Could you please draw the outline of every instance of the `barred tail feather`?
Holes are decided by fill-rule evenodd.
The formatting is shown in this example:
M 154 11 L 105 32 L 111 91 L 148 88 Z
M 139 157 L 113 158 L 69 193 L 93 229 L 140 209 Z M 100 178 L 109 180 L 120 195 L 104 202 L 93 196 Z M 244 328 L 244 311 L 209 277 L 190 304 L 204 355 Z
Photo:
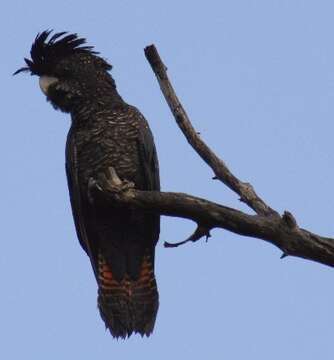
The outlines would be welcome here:
M 157 288 L 152 261 L 149 255 L 144 256 L 138 279 L 132 279 L 126 274 L 122 281 L 117 281 L 113 276 L 109 266 L 100 254 L 99 261 L 99 276 L 98 305 L 102 319 L 112 335 L 117 338 L 125 338 L 130 336 L 133 332 L 148 336 L 152 333 L 154 326 L 159 304 Z

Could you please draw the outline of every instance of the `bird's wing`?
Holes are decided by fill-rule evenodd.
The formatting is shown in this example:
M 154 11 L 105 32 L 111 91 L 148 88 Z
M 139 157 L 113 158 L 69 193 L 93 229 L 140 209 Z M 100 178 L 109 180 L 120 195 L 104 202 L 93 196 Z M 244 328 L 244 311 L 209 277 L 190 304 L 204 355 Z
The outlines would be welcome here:
M 81 245 L 89 257 L 94 271 L 95 276 L 97 276 L 96 256 L 96 252 L 94 248 L 94 244 L 89 240 L 89 235 L 88 235 L 90 226 L 92 226 L 89 214 L 90 210 L 90 206 L 87 199 L 83 199 L 80 193 L 80 188 L 78 178 L 77 151 L 74 137 L 74 133 L 71 128 L 67 137 L 66 150 L 66 171 L 71 205 L 75 226 L 78 238 Z
M 156 149 L 152 133 L 144 117 L 138 112 L 141 119 L 141 125 L 139 133 L 138 144 L 139 155 L 141 171 L 144 179 L 142 190 L 151 190 L 160 191 L 160 187 L 159 166 Z M 147 239 L 150 239 L 151 245 L 155 246 L 158 240 L 160 231 L 160 215 L 156 214 L 148 214 L 146 217 L 146 225 L 148 230 Z
M 157 155 L 152 133 L 146 122 L 146 119 L 140 130 L 139 139 L 138 149 L 139 147 L 141 165 L 142 167 L 145 179 L 145 188 L 142 190 L 155 190 L 160 191 L 159 165 Z

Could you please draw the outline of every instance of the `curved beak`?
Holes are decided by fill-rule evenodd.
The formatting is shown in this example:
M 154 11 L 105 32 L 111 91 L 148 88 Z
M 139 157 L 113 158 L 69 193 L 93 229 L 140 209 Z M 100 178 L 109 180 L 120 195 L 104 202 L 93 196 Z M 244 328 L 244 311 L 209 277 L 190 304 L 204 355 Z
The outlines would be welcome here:
M 42 91 L 46 96 L 49 86 L 53 84 L 58 81 L 58 79 L 54 77 L 48 76 L 44 76 L 44 75 L 39 78 L 39 85 Z

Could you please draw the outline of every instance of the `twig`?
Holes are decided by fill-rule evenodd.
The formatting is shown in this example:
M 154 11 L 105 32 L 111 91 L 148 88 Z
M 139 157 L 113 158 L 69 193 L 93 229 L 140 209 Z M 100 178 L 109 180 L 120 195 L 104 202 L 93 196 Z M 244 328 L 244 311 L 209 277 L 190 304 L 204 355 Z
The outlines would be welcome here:
M 169 248 L 174 248 L 185 244 L 189 242 L 195 242 L 199 240 L 203 237 L 205 236 L 208 241 L 209 236 L 210 237 L 211 237 L 210 230 L 208 227 L 200 225 L 199 224 L 193 234 L 189 236 L 186 240 L 180 242 L 174 243 L 164 242 L 164 247 Z

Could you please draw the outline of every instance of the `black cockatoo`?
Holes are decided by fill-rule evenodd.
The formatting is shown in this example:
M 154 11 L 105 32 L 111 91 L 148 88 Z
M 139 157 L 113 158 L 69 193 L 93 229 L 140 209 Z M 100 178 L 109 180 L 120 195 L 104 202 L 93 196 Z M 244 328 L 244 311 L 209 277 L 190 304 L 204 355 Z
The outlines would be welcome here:
M 41 89 L 54 108 L 71 114 L 71 126 L 66 143 L 66 170 L 71 203 L 77 234 L 81 245 L 90 258 L 98 286 L 98 307 L 102 318 L 113 336 L 124 338 L 134 333 L 149 336 L 153 330 L 159 304 L 157 287 L 154 272 L 154 253 L 160 230 L 160 216 L 142 211 L 115 207 L 99 202 L 92 202 L 88 190 L 90 180 L 113 167 L 121 179 L 133 182 L 136 188 L 142 190 L 160 190 L 158 161 L 152 134 L 144 117 L 136 108 L 126 103 L 117 92 L 115 83 L 109 72 L 112 67 L 107 61 L 98 56 L 91 46 L 85 46 L 86 40 L 75 35 L 64 32 L 52 34 L 49 30 L 37 35 L 31 47 L 31 59 L 25 59 L 26 65 L 15 73 L 26 71 L 38 76 Z

